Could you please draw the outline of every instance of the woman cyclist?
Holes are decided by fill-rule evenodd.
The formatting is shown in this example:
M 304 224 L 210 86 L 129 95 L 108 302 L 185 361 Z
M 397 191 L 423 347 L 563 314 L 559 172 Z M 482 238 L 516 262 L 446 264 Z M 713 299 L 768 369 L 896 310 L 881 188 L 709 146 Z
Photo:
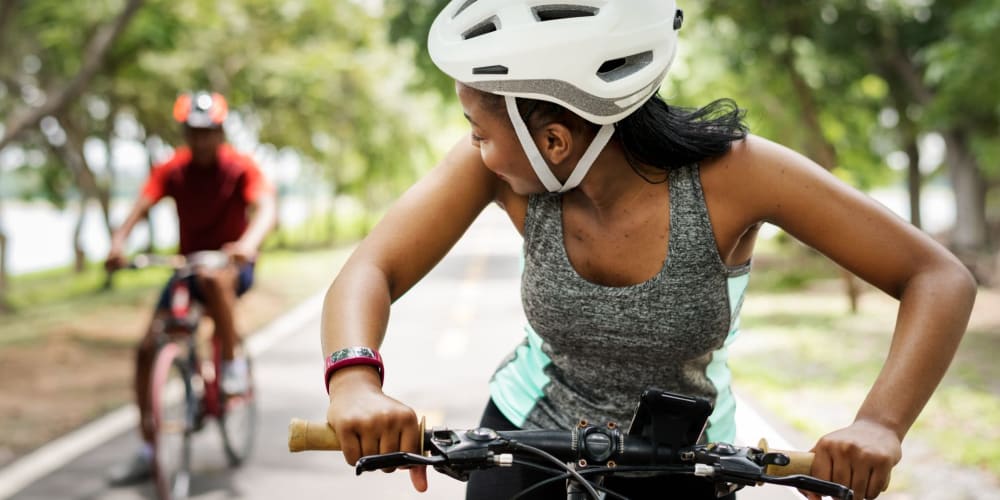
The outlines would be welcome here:
M 536 0 L 452 0 L 437 17 L 429 34 L 429 49 L 436 66 L 456 80 L 456 90 L 472 133 L 457 143 L 435 169 L 410 189 L 357 249 L 332 284 L 324 305 L 322 335 L 330 400 L 327 419 L 340 438 L 346 460 L 353 465 L 361 455 L 418 450 L 417 420 L 413 410 L 381 392 L 382 365 L 377 350 L 384 336 L 391 304 L 433 268 L 488 203 L 498 203 L 524 238 L 523 306 L 530 325 L 527 337 L 495 372 L 482 424 L 495 429 L 569 427 L 579 420 L 628 422 L 638 395 L 649 386 L 710 399 L 715 407 L 706 432 L 710 441 L 731 441 L 735 432 L 725 348 L 735 335 L 755 240 L 764 221 L 777 225 L 899 301 L 898 319 L 886 362 L 852 424 L 818 440 L 812 474 L 853 488 L 858 498 L 875 498 L 887 485 L 892 467 L 901 459 L 901 441 L 944 374 L 965 329 L 977 288 L 966 269 L 943 247 L 805 157 L 747 131 L 741 110 L 726 99 L 696 110 L 667 105 L 656 93 L 674 57 L 682 15 L 671 0 L 564 0 L 548 5 Z M 667 478 L 619 478 L 606 486 L 633 498 L 658 498 L 667 492 L 678 498 L 715 498 L 711 484 Z M 494 470 L 474 473 L 467 488 L 469 499 L 507 498 L 537 480 L 529 471 Z M 426 489 L 425 470 L 410 471 L 416 489 Z M 561 485 L 536 498 L 559 497 Z

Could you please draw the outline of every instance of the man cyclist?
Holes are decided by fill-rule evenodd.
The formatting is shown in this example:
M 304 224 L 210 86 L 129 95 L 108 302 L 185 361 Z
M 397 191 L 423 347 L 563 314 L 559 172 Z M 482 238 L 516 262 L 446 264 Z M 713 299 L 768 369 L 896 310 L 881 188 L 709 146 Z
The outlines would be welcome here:
M 233 308 L 237 297 L 249 289 L 253 281 L 254 264 L 259 246 L 276 221 L 275 190 L 252 159 L 237 152 L 226 142 L 223 124 L 228 112 L 227 102 L 221 94 L 202 91 L 181 94 L 174 104 L 173 117 L 182 125 L 186 146 L 177 149 L 171 158 L 154 168 L 124 223 L 114 232 L 107 261 L 108 269 L 124 266 L 125 245 L 130 232 L 154 204 L 164 197 L 173 197 L 176 206 L 179 228 L 179 253 L 184 255 L 207 250 L 221 250 L 231 256 L 232 265 L 220 270 L 199 270 L 190 283 L 192 295 L 203 303 L 214 324 L 214 335 L 220 339 L 223 361 L 223 371 L 220 384 L 224 394 L 240 394 L 248 388 L 247 358 L 235 355 L 239 341 L 234 322 Z M 150 478 L 152 466 L 152 431 L 149 420 L 148 384 L 156 343 L 153 325 L 169 315 L 169 282 L 159 299 L 149 328 L 137 348 L 134 387 L 140 414 L 140 428 L 144 442 L 133 458 L 112 468 L 109 479 L 113 484 L 135 483 Z

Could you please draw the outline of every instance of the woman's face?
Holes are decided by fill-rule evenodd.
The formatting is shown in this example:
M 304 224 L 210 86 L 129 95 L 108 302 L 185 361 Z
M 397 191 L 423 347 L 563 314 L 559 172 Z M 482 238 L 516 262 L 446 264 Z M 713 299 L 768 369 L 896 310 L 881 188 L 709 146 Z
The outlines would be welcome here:
M 496 100 L 484 93 L 460 83 L 456 83 L 456 91 L 471 127 L 470 138 L 472 145 L 479 149 L 485 166 L 505 182 L 509 184 L 514 192 L 523 195 L 547 192 L 534 172 L 515 133 L 501 101 L 499 106 L 495 105 Z

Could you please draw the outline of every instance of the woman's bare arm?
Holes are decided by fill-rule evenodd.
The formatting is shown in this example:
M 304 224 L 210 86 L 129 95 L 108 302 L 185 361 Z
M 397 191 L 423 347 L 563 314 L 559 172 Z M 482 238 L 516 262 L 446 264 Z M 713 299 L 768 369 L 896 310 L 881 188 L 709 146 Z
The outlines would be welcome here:
M 870 198 L 848 186 L 805 157 L 766 140 L 752 136 L 723 161 L 731 171 L 733 195 L 746 209 L 747 217 L 774 223 L 801 241 L 827 255 L 837 263 L 900 301 L 898 316 L 889 351 L 883 368 L 858 412 L 853 427 L 827 436 L 816 446 L 821 458 L 813 472 L 855 488 L 859 497 L 872 498 L 887 484 L 889 470 L 899 459 L 899 444 L 936 388 L 949 365 L 966 328 L 976 292 L 976 283 L 963 265 L 941 245 Z M 871 468 L 870 477 L 858 468 Z M 879 446 L 881 440 L 895 442 Z M 856 464 L 852 474 L 850 463 Z
M 321 322 L 321 336 L 324 356 L 348 346 L 379 347 L 385 334 L 391 304 L 421 279 L 447 252 L 468 228 L 485 206 L 496 198 L 498 179 L 482 165 L 478 149 L 472 148 L 467 139 L 458 143 L 438 166 L 403 195 L 353 253 L 339 273 L 326 295 Z M 378 372 L 368 366 L 351 366 L 337 370 L 329 380 L 330 401 L 326 418 L 339 437 L 346 461 L 353 465 L 361 456 L 399 451 L 418 452 L 420 441 L 416 416 L 412 409 L 382 393 Z M 423 491 L 427 488 L 425 468 L 413 468 L 411 478 L 416 489 Z

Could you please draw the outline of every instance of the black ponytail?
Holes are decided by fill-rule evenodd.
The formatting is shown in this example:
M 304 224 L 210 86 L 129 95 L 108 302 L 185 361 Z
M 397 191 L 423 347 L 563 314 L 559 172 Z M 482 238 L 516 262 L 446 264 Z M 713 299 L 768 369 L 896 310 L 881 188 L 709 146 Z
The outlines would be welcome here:
M 627 157 L 634 167 L 637 162 L 664 170 L 668 170 L 722 155 L 730 150 L 732 142 L 746 138 L 749 130 L 744 121 L 745 111 L 740 109 L 732 99 L 717 100 L 701 108 L 686 108 L 668 105 L 657 94 L 641 107 L 616 125 L 615 137 L 621 142 Z

